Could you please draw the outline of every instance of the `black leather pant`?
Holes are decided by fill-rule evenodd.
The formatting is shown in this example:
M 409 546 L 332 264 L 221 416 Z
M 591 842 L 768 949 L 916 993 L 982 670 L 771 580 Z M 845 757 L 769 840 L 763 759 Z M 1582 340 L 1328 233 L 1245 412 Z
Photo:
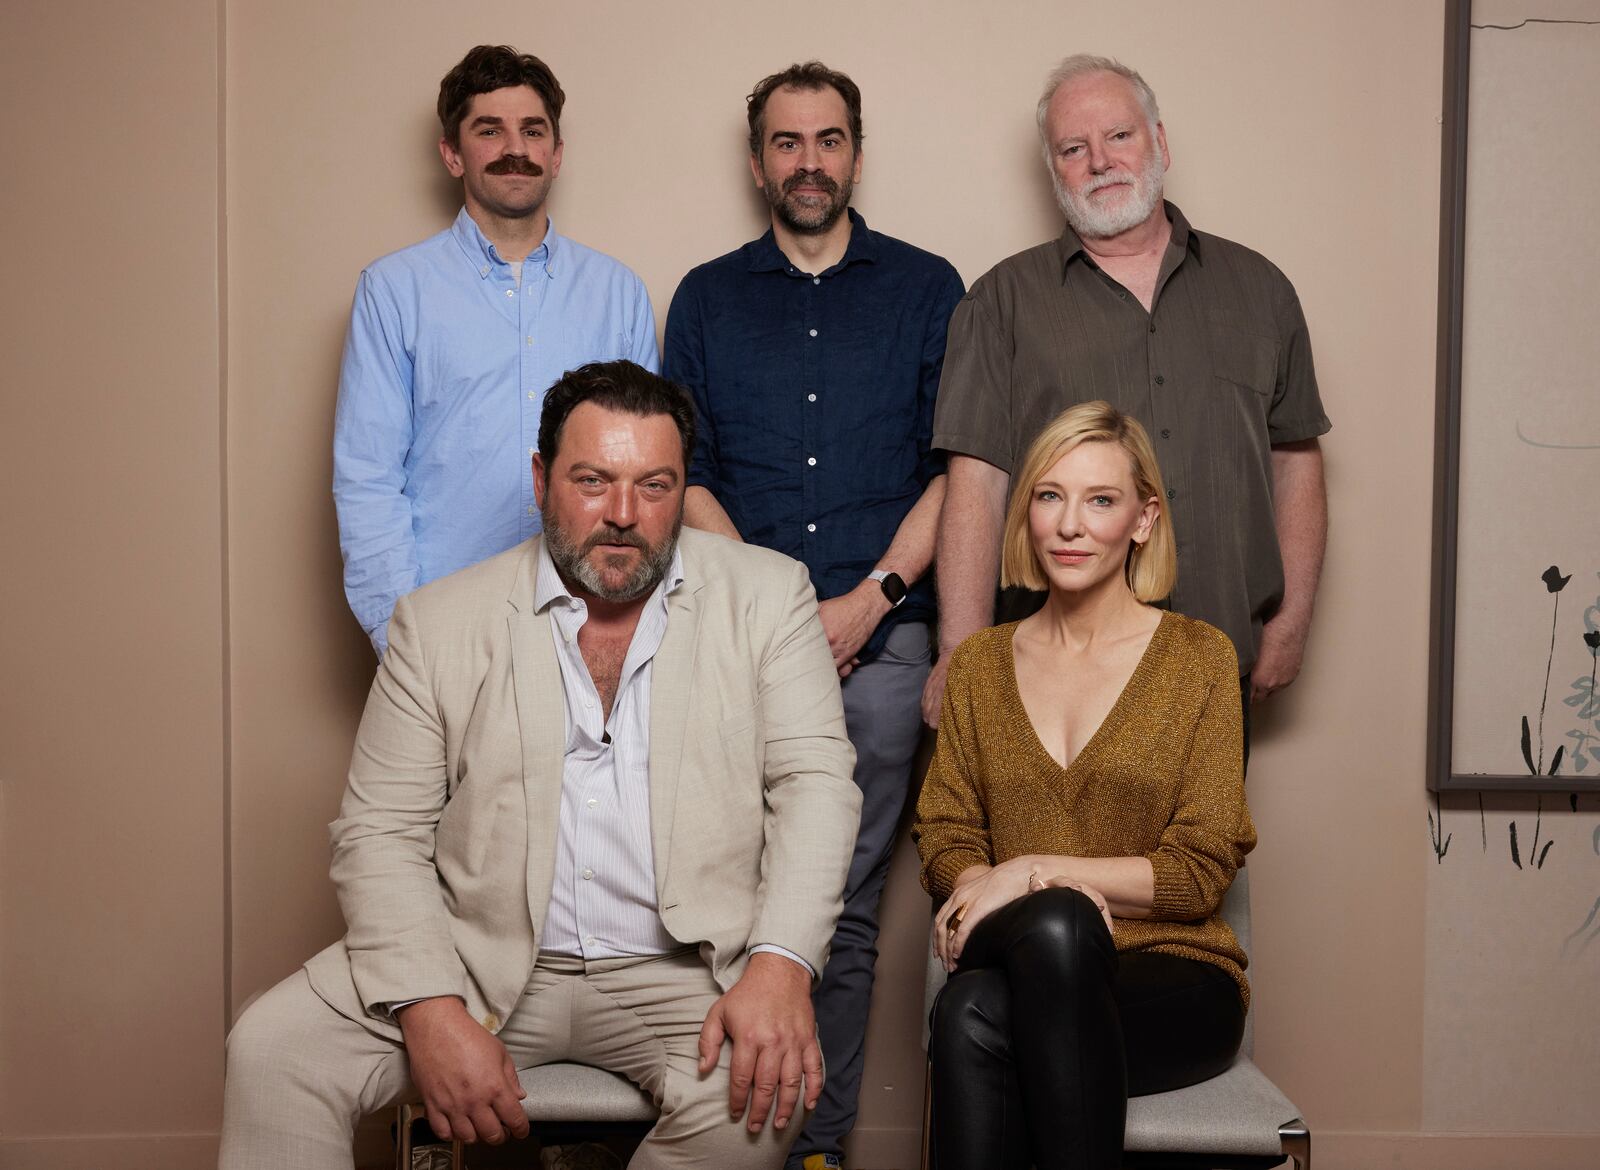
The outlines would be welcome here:
M 1215 1076 L 1230 1066 L 1241 1040 L 1245 1015 L 1236 982 L 1214 964 L 1158 953 L 1118 954 L 1093 902 L 1076 890 L 1052 887 L 1017 900 L 981 921 L 969 936 L 958 968 L 934 1005 L 930 1046 L 933 1082 L 932 1145 L 936 1170 L 1097 1170 L 1120 1165 L 1127 1097 L 1171 1090 Z

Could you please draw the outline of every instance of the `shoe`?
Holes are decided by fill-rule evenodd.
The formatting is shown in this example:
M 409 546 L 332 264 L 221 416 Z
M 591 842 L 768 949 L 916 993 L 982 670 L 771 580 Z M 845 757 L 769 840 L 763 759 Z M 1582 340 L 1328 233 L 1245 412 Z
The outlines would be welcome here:
M 582 1143 L 573 1145 L 541 1148 L 539 1157 L 542 1170 L 624 1170 L 621 1159 L 603 1145 L 592 1143 Z
M 803 1170 L 844 1170 L 844 1163 L 840 1157 L 832 1154 L 813 1154 L 805 1157 L 802 1163 Z

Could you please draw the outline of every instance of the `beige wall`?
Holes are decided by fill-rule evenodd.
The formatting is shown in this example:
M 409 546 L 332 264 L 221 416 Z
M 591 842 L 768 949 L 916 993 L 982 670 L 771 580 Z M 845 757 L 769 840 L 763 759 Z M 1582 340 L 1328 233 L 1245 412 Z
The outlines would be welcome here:
M 8 4 L 0 44 L 0 88 L 7 111 L 0 344 L 6 362 L 0 446 L 0 710 L 0 782 L 0 1164 L 9 1168 L 199 1164 L 213 1146 L 220 1101 L 225 896 L 223 554 L 219 369 L 219 102 L 217 6 L 209 0 L 164 0 L 136 7 L 62 1 Z M 132 1133 L 142 1141 L 129 1153 L 114 1136 Z
M 126 18 L 64 5 L 31 8 L 1 49 L 13 108 L 55 111 L 20 124 L 7 191 L 5 486 L 0 548 L 33 571 L 3 574 L 6 744 L 0 868 L 0 1165 L 80 1166 L 87 1135 L 125 1131 L 143 1139 L 118 1164 L 204 1165 L 205 1143 L 160 1143 L 158 1134 L 215 1132 L 223 1018 L 341 930 L 326 874 L 326 836 L 372 659 L 342 600 L 328 476 L 331 408 L 349 295 L 363 263 L 443 227 L 457 204 L 433 152 L 432 89 L 468 44 L 503 39 L 547 57 L 569 90 L 566 160 L 552 209 L 563 231 L 632 264 L 663 315 L 682 272 L 761 230 L 742 155 L 742 96 L 762 73 L 813 53 L 854 74 L 866 94 L 866 173 L 857 203 L 874 226 L 951 257 L 969 283 L 1000 258 L 1058 231 L 1030 128 L 1038 80 L 1056 55 L 1083 48 L 1125 56 L 1160 92 L 1174 158 L 1170 192 L 1197 224 L 1260 248 L 1293 278 L 1305 303 L 1334 430 L 1326 445 L 1335 536 L 1305 678 L 1263 714 L 1250 785 L 1262 843 L 1254 859 L 1258 1060 L 1306 1111 L 1324 1166 L 1519 1165 L 1536 1148 L 1549 1166 L 1594 1162 L 1597 1132 L 1583 1079 L 1518 1068 L 1566 1112 L 1512 1107 L 1477 1127 L 1472 1104 L 1493 1087 L 1452 1072 L 1508 1029 L 1533 1028 L 1530 1045 L 1556 1041 L 1560 1027 L 1517 1001 L 1514 971 L 1473 962 L 1490 935 L 1468 916 L 1446 940 L 1430 929 L 1443 872 L 1427 846 L 1423 770 L 1442 4 L 1097 4 L 815 3 L 800 12 L 730 2 L 426 5 L 166 1 Z M 893 874 L 855 1165 L 908 1166 L 921 1106 L 917 989 L 927 909 L 904 853 Z M 1428 1136 L 1476 1129 L 1567 1134 L 1539 1148 Z M 111 1061 L 125 1091 L 82 1108 L 75 1088 Z M 1466 903 L 1504 902 L 1501 885 L 1455 870 Z M 114 67 L 80 79 L 69 68 L 86 43 Z M 1436 1028 L 1433 997 L 1474 1009 Z

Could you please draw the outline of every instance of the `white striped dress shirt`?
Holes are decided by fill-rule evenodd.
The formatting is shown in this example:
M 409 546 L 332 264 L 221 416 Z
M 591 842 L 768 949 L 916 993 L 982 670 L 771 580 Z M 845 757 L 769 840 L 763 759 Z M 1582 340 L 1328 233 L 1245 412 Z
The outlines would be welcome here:
M 668 595 L 683 583 L 682 561 L 676 550 L 665 576 L 644 604 L 621 671 L 609 720 L 577 642 L 588 615 L 586 603 L 569 592 L 542 541 L 539 547 L 534 600 L 536 611 L 549 610 L 551 632 L 563 682 L 565 719 L 565 756 L 554 876 L 541 951 L 591 960 L 667 953 L 680 948 L 661 922 L 656 898 L 649 796 L 650 697 L 653 659 L 666 633 Z
M 664 577 L 644 605 L 624 662 L 608 720 L 577 641 L 587 617 L 587 603 L 569 593 L 541 540 L 537 560 L 534 603 L 536 612 L 548 610 L 554 646 L 563 682 L 565 717 L 565 752 L 555 870 L 540 952 L 589 960 L 662 954 L 682 947 L 663 926 L 656 898 L 649 796 L 650 702 L 653 659 L 667 631 L 667 597 L 684 583 L 681 555 L 676 549 Z M 775 952 L 797 963 L 815 979 L 815 971 L 802 957 L 777 944 L 752 945 L 750 953 Z

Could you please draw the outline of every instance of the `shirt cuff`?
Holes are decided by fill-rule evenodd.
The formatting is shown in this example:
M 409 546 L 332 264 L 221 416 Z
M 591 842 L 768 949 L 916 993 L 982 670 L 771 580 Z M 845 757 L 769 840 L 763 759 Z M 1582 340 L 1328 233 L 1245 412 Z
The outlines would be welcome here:
M 813 967 L 797 954 L 785 948 L 772 944 L 758 944 L 750 949 L 750 954 L 765 953 L 772 953 L 780 955 L 790 960 L 804 968 L 812 980 L 816 979 L 816 973 Z

